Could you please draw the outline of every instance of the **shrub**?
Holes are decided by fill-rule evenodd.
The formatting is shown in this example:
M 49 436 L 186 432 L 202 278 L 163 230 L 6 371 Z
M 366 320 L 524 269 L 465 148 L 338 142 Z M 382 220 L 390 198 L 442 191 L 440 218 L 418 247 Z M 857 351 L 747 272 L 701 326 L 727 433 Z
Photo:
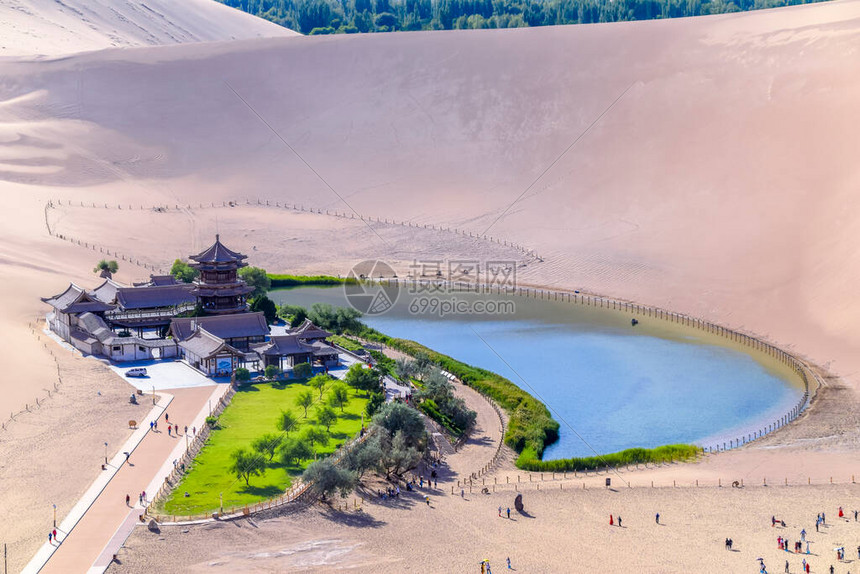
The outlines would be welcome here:
M 297 364 L 293 368 L 293 372 L 296 377 L 302 379 L 306 379 L 310 377 L 313 372 L 312 364 L 305 362 Z
M 242 382 L 246 382 L 250 380 L 250 372 L 247 368 L 241 367 L 235 370 L 235 376 L 236 380 Z
M 276 378 L 280 374 L 281 370 L 275 365 L 269 365 L 265 367 L 264 373 L 267 378 L 272 379 Z
M 341 468 L 328 459 L 323 460 L 315 461 L 309 465 L 302 475 L 303 480 L 311 485 L 310 488 L 313 492 L 324 497 L 337 492 L 341 493 L 341 497 L 345 497 L 353 490 L 357 483 L 357 474 L 352 471 Z

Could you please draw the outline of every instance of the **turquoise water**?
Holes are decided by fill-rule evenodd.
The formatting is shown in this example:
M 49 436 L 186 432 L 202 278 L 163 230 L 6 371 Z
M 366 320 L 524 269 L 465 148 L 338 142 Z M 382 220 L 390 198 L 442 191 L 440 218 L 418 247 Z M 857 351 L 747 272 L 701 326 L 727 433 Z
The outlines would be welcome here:
M 625 316 L 570 304 L 513 297 L 504 299 L 515 303 L 514 313 L 487 315 L 447 315 L 409 312 L 422 309 L 403 292 L 395 306 L 385 314 L 364 317 L 362 321 L 391 336 L 411 339 L 458 359 L 503 375 L 547 404 L 561 425 L 560 440 L 545 451 L 545 460 L 606 453 L 633 447 L 651 447 L 674 443 L 714 445 L 752 433 L 788 411 L 800 399 L 802 392 L 743 352 L 704 343 L 691 337 L 668 337 L 646 319 L 634 328 Z M 279 304 L 288 303 L 309 307 L 316 301 L 347 307 L 343 288 L 304 288 L 273 291 L 271 297 Z M 459 293 L 441 296 L 471 303 L 475 300 L 499 297 Z

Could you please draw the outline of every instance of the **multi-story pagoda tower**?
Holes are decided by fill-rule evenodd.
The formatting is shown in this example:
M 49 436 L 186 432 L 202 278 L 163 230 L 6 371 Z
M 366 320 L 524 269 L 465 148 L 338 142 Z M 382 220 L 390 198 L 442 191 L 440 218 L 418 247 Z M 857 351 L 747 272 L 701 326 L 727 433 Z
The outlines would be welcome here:
M 189 257 L 194 263 L 189 264 L 200 272 L 195 282 L 195 287 L 190 293 L 196 296 L 205 313 L 217 315 L 246 312 L 248 309 L 246 298 L 254 289 L 238 276 L 238 270 L 242 267 L 248 266 L 245 260 L 247 256 L 231 250 L 221 243 L 219 235 L 216 235 L 216 242 L 205 251 Z

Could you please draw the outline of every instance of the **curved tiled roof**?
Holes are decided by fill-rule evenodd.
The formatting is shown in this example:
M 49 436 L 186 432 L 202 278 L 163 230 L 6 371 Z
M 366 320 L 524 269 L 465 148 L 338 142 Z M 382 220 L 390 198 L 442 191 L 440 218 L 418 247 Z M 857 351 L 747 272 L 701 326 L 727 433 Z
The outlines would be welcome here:
M 69 287 L 62 293 L 49 298 L 42 298 L 42 301 L 50 305 L 59 311 L 65 313 L 102 312 L 114 309 L 114 306 L 99 300 L 74 283 L 70 283 Z
M 190 256 L 190 259 L 200 263 L 216 263 L 239 262 L 247 258 L 246 255 L 231 250 L 225 246 L 220 241 L 220 236 L 216 234 L 216 240 L 214 244 L 199 254 Z
M 181 284 L 169 285 L 123 288 L 117 289 L 116 296 L 117 302 L 123 310 L 136 309 L 143 309 L 179 306 L 188 303 L 194 303 L 196 299 L 192 292 L 195 287 L 191 284 L 179 283 Z
M 215 336 L 225 339 L 260 336 L 266 336 L 270 331 L 263 312 L 245 313 L 187 318 L 174 318 L 171 322 L 171 330 L 175 338 L 181 341 L 190 338 L 197 329 L 204 329 Z

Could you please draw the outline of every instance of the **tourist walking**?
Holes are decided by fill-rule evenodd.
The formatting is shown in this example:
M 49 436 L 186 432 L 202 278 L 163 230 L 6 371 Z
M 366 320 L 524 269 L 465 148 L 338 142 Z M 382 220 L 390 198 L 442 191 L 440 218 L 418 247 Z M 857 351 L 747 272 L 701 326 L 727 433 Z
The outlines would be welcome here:
M 51 544 L 53 539 L 52 534 L 53 533 L 49 532 L 48 537 L 49 540 L 49 544 Z
M 502 508 L 500 505 L 498 508 L 498 516 L 501 517 Z
M 168 428 L 168 432 L 169 436 L 172 436 L 171 432 L 172 430 L 172 425 L 169 425 Z
M 508 506 L 506 511 L 507 513 L 507 518 L 510 519 L 510 509 Z M 858 546 L 858 554 L 860 554 L 860 546 Z
M 187 425 L 185 426 L 184 427 L 184 434 L 187 435 L 188 433 L 188 429 Z
M 806 537 L 806 533 L 805 529 L 802 529 L 800 534 L 801 536 L 801 541 L 805 541 Z
M 130 504 L 130 495 L 128 494 L 127 493 L 125 499 L 126 501 L 126 505 L 129 506 Z
M 154 427 L 154 421 L 150 421 L 150 430 L 152 431 Z
M 52 532 L 54 540 L 54 541 L 58 543 L 57 530 L 55 529 L 53 529 Z
M 785 569 L 784 567 L 785 574 L 789 574 L 789 563 L 786 559 L 785 565 Z
M 507 569 L 510 570 L 512 569 L 511 562 L 510 558 L 508 556 L 506 560 L 507 562 Z
M 165 412 L 165 422 L 169 422 L 169 416 L 167 412 Z
M 621 527 L 622 525 L 622 519 L 620 515 L 618 517 L 617 523 L 618 521 L 618 527 Z
M 656 524 L 659 524 L 660 522 L 660 515 L 658 511 L 655 516 L 655 520 Z
M 609 522 L 610 526 L 614 525 L 614 519 L 612 514 L 610 514 Z

